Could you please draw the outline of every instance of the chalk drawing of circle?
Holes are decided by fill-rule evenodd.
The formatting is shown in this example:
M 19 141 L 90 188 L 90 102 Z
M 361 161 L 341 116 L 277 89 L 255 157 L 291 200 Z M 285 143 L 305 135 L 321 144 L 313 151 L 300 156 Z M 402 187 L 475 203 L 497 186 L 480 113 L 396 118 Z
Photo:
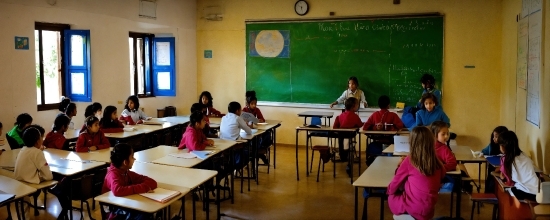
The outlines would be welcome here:
M 256 50 L 259 55 L 263 57 L 276 57 L 283 51 L 284 47 L 284 39 L 282 35 L 279 31 L 275 30 L 264 30 L 259 33 L 256 38 L 255 45 Z

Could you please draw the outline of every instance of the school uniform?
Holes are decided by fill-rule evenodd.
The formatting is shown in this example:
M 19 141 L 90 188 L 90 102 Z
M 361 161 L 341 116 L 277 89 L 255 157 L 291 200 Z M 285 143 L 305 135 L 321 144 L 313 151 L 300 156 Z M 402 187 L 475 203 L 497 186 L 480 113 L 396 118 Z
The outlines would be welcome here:
M 188 148 L 190 152 L 196 150 L 198 151 L 203 150 L 208 146 L 206 137 L 202 130 L 195 129 L 194 127 L 190 126 L 188 126 L 182 138 L 178 147 L 178 149 L 183 149 Z
M 101 149 L 106 149 L 110 147 L 111 146 L 109 140 L 105 137 L 104 133 L 100 130 L 96 133 L 94 134 L 90 134 L 87 130 L 81 133 L 80 133 L 79 137 L 78 137 L 75 149 L 76 152 L 89 152 L 89 148 L 93 146 L 96 146 L 98 150 Z
M 358 115 L 354 112 L 346 110 L 346 111 L 336 117 L 335 122 L 334 120 L 333 128 L 358 128 L 362 126 L 362 122 Z M 352 138 L 352 136 L 348 135 L 344 136 L 340 136 L 338 137 L 339 145 L 339 151 L 340 159 L 343 161 L 347 161 L 348 157 L 348 150 L 345 149 L 344 143 L 344 139 L 348 138 Z
M 121 114 L 120 118 L 118 119 L 123 120 L 125 120 L 126 121 L 128 125 L 133 125 L 137 124 L 139 120 L 144 120 L 148 118 L 148 117 L 144 112 L 139 109 L 135 110 L 132 110 L 124 109 Z
M 135 194 L 146 193 L 157 188 L 157 182 L 147 176 L 141 175 L 129 170 L 120 169 L 111 164 L 107 171 L 103 185 L 102 189 L 102 193 L 112 191 L 115 196 L 126 196 Z
M 355 92 L 351 91 L 348 87 L 348 89 L 344 91 L 340 97 L 336 100 L 338 103 L 339 104 L 343 104 L 347 98 L 353 97 L 356 98 L 361 104 L 362 102 L 366 103 L 366 99 L 363 91 L 358 88 L 357 88 Z
M 407 156 L 398 168 L 394 177 L 388 186 L 387 192 L 388 196 L 388 205 L 393 214 L 398 215 L 407 213 L 415 219 L 432 219 L 434 215 L 434 207 L 437 202 L 441 181 L 445 174 L 445 169 L 443 168 L 437 170 L 430 176 L 423 175 L 418 169 L 411 164 L 410 156 Z
M 220 127 L 220 139 L 236 140 L 240 138 L 240 129 L 244 130 L 247 134 L 252 134 L 252 130 L 251 129 L 244 120 L 239 116 L 233 113 L 228 113 L 228 114 L 222 117 Z
M 28 147 L 24 146 L 20 151 L 17 157 L 15 164 L 14 176 L 16 180 L 22 181 L 35 184 L 38 184 L 43 181 L 51 180 L 53 179 L 53 175 L 42 151 L 35 147 Z
M 217 115 L 221 115 L 221 112 L 215 109 L 214 107 L 210 106 L 208 107 L 207 108 L 207 116 L 211 116 L 212 115 L 216 116 Z
M 100 128 L 102 132 L 107 133 L 117 133 L 124 132 L 123 127 L 124 129 L 124 125 L 118 120 L 110 120 L 110 121 L 103 124 L 100 124 Z
M 373 113 L 368 119 L 363 126 L 363 130 L 375 130 L 377 124 L 381 125 L 384 130 L 385 128 L 384 124 L 393 124 L 390 128 L 390 130 L 395 131 L 402 129 L 404 126 L 403 122 L 401 120 L 397 114 L 393 112 L 391 112 L 387 109 L 381 109 L 378 111 Z
M 435 145 L 435 149 L 437 158 L 443 162 L 445 169 L 447 172 L 456 170 L 457 162 L 455 156 L 447 145 L 438 141 L 436 141 Z
M 58 149 L 62 150 L 66 140 L 62 132 L 55 131 L 51 130 L 46 136 L 44 142 L 43 140 L 43 145 L 47 148 L 51 148 Z
M 19 146 L 20 147 L 25 145 L 21 137 L 22 135 L 23 130 L 18 127 L 20 126 L 16 125 L 6 134 L 15 140 Z M 18 146 L 11 146 L 13 148 Z
M 256 117 L 257 118 L 261 120 L 264 120 L 265 122 L 265 119 L 261 112 L 259 108 L 257 106 L 255 109 L 251 109 L 247 106 L 245 107 L 244 107 L 242 111 L 245 112 L 250 113 Z
M 419 110 L 416 114 L 416 121 L 415 126 L 409 129 L 412 130 L 414 127 L 419 126 L 428 126 L 432 123 L 436 121 L 442 121 L 446 123 L 450 126 L 450 120 L 443 110 L 440 106 L 435 106 L 433 110 L 429 112 L 425 109 L 423 109 Z
M 501 162 L 500 171 L 504 174 L 505 178 L 505 183 L 510 186 L 513 186 L 512 191 L 516 197 L 520 200 L 525 199 L 530 199 L 534 201 L 535 196 L 538 192 L 539 180 L 535 172 L 533 161 L 522 153 L 514 158 L 514 162 L 511 167 L 511 177 L 507 175 L 505 171 L 504 160 L 506 156 L 501 157 Z

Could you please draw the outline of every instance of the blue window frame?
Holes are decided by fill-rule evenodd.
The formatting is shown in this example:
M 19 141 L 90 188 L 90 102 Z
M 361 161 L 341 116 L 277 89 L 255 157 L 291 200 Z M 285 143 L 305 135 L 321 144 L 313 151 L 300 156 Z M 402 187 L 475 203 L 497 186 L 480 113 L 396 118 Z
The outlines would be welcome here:
M 65 76 L 65 92 L 72 101 L 81 102 L 92 102 L 91 75 L 90 36 L 90 30 L 65 30 L 64 35 L 65 41 L 64 50 L 65 60 L 64 64 Z
M 175 38 L 171 37 L 163 37 L 159 38 L 153 38 L 152 53 L 152 71 L 153 71 L 151 84 L 153 88 L 153 92 L 155 96 L 176 96 L 176 83 L 175 60 Z

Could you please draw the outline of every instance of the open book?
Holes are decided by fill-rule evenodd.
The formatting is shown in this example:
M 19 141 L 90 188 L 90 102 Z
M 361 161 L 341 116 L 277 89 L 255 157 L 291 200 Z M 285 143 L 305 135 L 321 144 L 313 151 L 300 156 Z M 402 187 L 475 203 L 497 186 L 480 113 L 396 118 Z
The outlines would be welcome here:
M 191 154 L 195 155 L 197 158 L 201 159 L 205 159 L 214 151 L 191 151 Z
M 247 112 L 243 112 L 242 111 L 241 116 L 247 123 L 250 122 L 254 122 L 252 123 L 256 124 L 260 121 L 252 114 Z
M 156 188 L 153 193 L 144 193 L 140 194 L 140 195 L 150 199 L 154 200 L 158 202 L 164 203 L 169 201 L 173 198 L 181 194 L 182 193 L 178 191 L 174 191 L 161 188 Z

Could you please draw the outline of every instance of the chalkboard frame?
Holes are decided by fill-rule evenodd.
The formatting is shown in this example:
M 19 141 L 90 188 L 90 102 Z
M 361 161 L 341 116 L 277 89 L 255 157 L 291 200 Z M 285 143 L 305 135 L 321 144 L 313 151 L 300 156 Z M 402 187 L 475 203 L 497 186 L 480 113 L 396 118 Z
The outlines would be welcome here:
M 397 19 L 416 18 L 437 17 L 441 17 L 443 21 L 442 32 L 442 47 L 441 76 L 435 79 L 437 80 L 436 87 L 442 91 L 442 86 L 444 78 L 444 68 L 445 64 L 444 60 L 445 54 L 445 14 L 438 12 L 428 12 L 424 13 L 414 13 L 392 14 L 365 15 L 351 16 L 320 17 L 304 18 L 300 19 L 290 18 L 260 19 L 245 19 L 245 25 L 250 24 L 284 23 L 322 22 L 339 21 L 367 20 L 365 19 Z M 274 101 L 258 101 L 259 106 L 285 107 L 306 108 L 315 108 L 319 109 L 328 108 L 330 103 L 325 104 L 315 103 L 284 102 Z M 369 103 L 369 107 L 363 111 L 369 111 L 376 106 L 376 103 Z M 245 39 L 248 38 L 247 28 L 245 26 Z M 245 66 L 245 85 L 247 85 L 246 80 L 246 63 Z M 248 50 L 245 50 L 245 57 L 248 57 Z M 335 100 L 340 94 L 335 94 Z M 392 107 L 396 103 L 391 103 Z

